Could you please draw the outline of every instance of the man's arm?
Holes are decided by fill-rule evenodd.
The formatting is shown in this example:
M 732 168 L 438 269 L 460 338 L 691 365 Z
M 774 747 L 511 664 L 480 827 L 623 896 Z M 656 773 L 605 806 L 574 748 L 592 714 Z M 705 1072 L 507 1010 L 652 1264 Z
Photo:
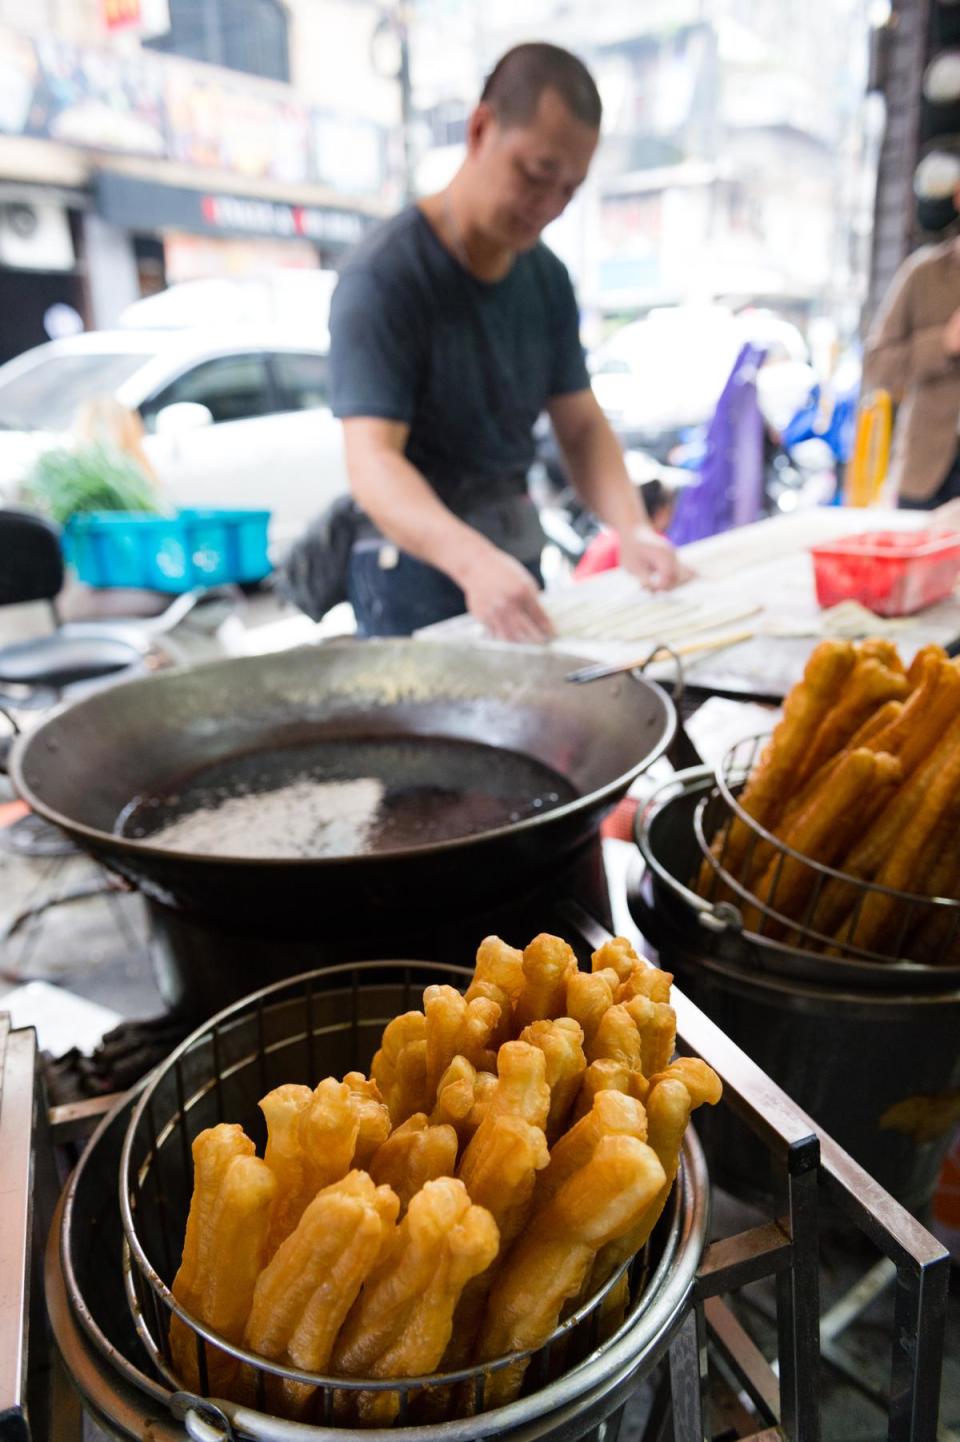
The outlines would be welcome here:
M 573 483 L 585 505 L 620 536 L 620 563 L 652 589 L 669 589 L 687 576 L 671 544 L 653 530 L 638 490 L 629 479 L 620 445 L 591 389 L 553 397 L 546 406 Z
M 352 417 L 343 421 L 348 475 L 356 502 L 390 540 L 407 553 L 444 572 L 465 594 L 467 609 L 495 636 L 514 641 L 543 641 L 553 629 L 539 602 L 537 585 L 525 567 L 451 512 L 440 500 L 420 472 L 405 458 L 404 449 L 409 429 L 406 423 L 367 417 Z

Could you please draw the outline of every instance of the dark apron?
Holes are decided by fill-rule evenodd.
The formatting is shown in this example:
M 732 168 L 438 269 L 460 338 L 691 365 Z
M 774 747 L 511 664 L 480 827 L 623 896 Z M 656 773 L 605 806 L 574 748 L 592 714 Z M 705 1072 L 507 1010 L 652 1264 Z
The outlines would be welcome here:
M 361 516 L 351 554 L 348 581 L 349 596 L 361 635 L 408 635 L 420 628 L 465 612 L 464 592 L 446 574 L 410 556 L 385 539 L 366 516 Z M 453 513 L 524 565 L 541 585 L 540 556 L 545 539 L 537 510 L 527 492 L 525 477 L 512 477 L 501 480 L 466 480 L 457 485 L 436 485 L 437 493 Z

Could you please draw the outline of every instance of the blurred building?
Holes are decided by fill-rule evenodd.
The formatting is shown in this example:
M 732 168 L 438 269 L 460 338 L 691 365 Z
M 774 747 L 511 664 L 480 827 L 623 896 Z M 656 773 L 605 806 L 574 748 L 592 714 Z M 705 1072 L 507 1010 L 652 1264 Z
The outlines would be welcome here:
M 0 0 L 0 361 L 44 339 L 75 310 L 87 325 L 110 325 L 127 303 L 174 280 L 284 267 L 330 267 L 397 198 L 399 95 L 389 56 L 375 53 L 384 40 L 380 8 L 364 0 Z
M 414 94 L 427 138 L 420 174 L 433 183 L 451 166 L 467 109 L 489 64 L 513 42 L 544 37 L 568 46 L 591 64 L 605 101 L 604 138 L 586 188 L 547 237 L 576 273 L 589 324 L 639 313 L 657 305 L 716 299 L 770 305 L 802 322 L 824 311 L 839 317 L 841 330 L 853 334 L 865 286 L 870 197 L 861 178 L 876 163 L 864 117 L 867 59 L 867 0 L 670 0 L 607 0 L 601 7 L 589 0 L 464 0 L 419 0 L 413 39 Z M 442 25 L 448 42 L 441 51 L 434 38 Z

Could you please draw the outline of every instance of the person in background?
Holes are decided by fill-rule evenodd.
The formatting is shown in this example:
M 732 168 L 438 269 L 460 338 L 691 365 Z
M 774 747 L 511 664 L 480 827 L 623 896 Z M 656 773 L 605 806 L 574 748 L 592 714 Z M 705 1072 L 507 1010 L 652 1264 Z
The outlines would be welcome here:
M 496 637 L 517 641 L 544 641 L 553 629 L 540 600 L 539 558 L 544 538 L 527 486 L 527 472 L 534 458 L 533 424 L 546 408 L 579 497 L 620 539 L 621 563 L 653 589 L 671 587 L 682 577 L 674 550 L 654 529 L 626 470 L 619 445 L 591 390 L 580 341 L 577 305 L 567 270 L 539 238 L 544 228 L 561 214 L 585 178 L 600 136 L 601 102 L 592 77 L 575 55 L 539 42 L 513 48 L 496 64 L 468 121 L 466 157 L 449 185 L 376 228 L 347 260 L 331 304 L 331 408 L 343 421 L 347 466 L 353 494 L 364 516 L 350 556 L 349 590 L 362 634 L 402 634 L 468 610 Z
M 889 472 L 902 508 L 933 509 L 960 496 L 960 250 L 960 238 L 917 249 L 899 267 L 882 302 L 864 346 L 863 396 L 878 388 L 889 391 L 898 407 Z M 960 176 L 953 203 L 960 210 Z
M 618 534 L 610 528 L 604 528 L 589 541 L 573 572 L 574 579 L 580 580 L 603 571 L 616 568 L 620 563 L 620 542 Z M 665 533 L 672 518 L 676 502 L 673 492 L 658 478 L 641 483 L 639 488 L 646 512 L 654 529 L 661 534 Z

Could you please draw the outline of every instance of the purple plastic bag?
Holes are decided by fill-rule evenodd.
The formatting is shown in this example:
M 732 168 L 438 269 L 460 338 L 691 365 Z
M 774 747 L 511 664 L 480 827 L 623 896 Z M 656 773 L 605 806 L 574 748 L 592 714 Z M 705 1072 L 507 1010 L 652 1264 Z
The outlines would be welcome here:
M 680 493 L 668 533 L 671 540 L 678 545 L 705 538 L 756 520 L 762 515 L 764 479 L 763 470 L 763 419 L 757 400 L 756 376 L 765 355 L 765 348 L 748 342 L 743 346 L 721 394 L 707 432 L 706 448 L 697 481 Z

